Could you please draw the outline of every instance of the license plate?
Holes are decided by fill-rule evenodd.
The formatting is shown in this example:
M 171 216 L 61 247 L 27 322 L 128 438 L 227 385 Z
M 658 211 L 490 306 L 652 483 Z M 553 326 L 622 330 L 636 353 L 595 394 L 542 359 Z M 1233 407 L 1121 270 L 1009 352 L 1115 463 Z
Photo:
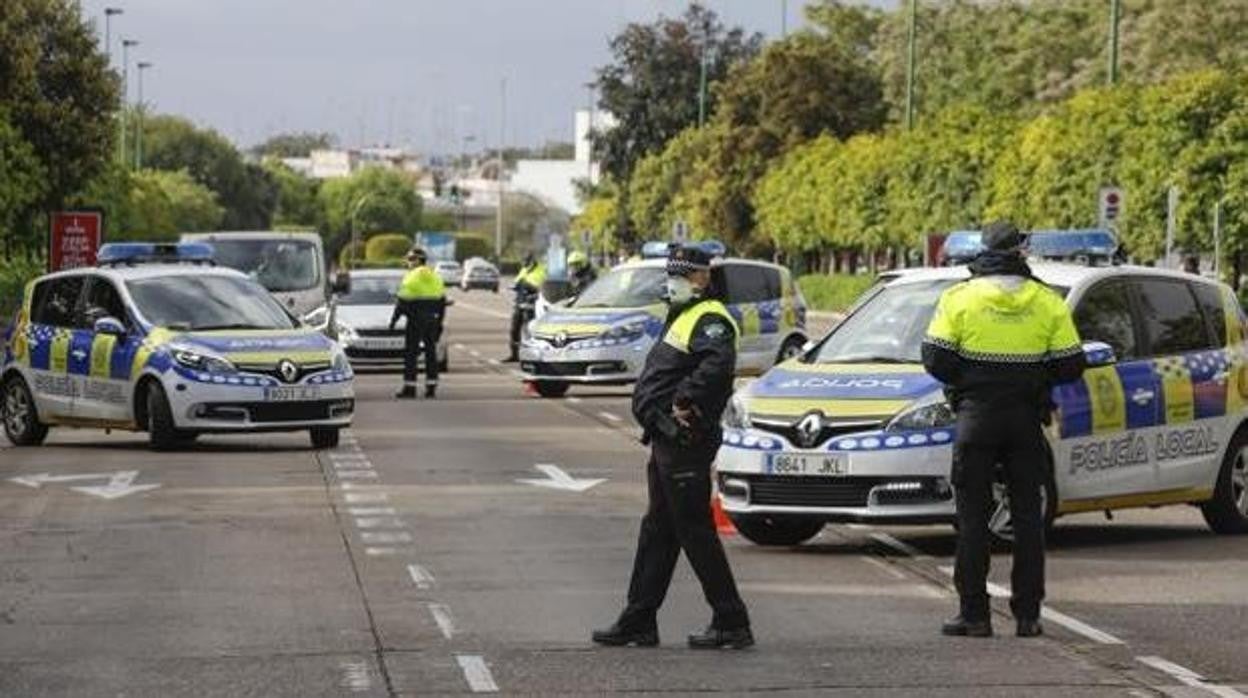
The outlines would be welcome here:
M 315 386 L 283 386 L 265 388 L 265 400 L 271 402 L 303 401 L 316 400 L 320 398 L 320 388 Z
M 841 476 L 849 474 L 848 459 L 845 454 L 840 453 L 811 455 L 803 454 L 779 454 L 769 454 L 768 465 L 769 474 L 784 475 Z
M 405 345 L 405 340 L 401 337 L 396 338 L 368 339 L 357 342 L 357 346 L 363 349 L 374 350 L 402 350 Z

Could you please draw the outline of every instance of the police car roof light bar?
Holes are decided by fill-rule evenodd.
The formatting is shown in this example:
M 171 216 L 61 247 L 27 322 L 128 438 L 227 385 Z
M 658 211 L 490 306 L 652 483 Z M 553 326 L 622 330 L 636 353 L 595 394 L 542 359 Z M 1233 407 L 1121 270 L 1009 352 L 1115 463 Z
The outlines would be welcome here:
M 660 241 L 651 241 L 643 244 L 641 251 L 642 259 L 667 258 L 671 246 L 679 243 Z M 688 246 L 700 249 L 712 257 L 723 257 L 727 255 L 727 248 L 724 243 L 714 240 L 706 240 L 686 243 Z
M 212 246 L 204 243 L 153 243 L 133 242 L 131 243 L 111 243 L 103 245 L 100 249 L 97 258 L 97 264 L 101 266 L 134 265 L 147 263 L 166 264 L 174 264 L 181 263 L 215 265 L 215 254 Z

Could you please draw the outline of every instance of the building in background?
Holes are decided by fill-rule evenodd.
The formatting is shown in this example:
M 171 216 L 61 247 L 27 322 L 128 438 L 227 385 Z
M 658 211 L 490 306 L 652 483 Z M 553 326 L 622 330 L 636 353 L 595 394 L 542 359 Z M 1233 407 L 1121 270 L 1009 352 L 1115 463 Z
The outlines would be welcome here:
M 518 160 L 508 190 L 533 196 L 547 204 L 561 209 L 571 215 L 579 214 L 582 208 L 577 196 L 577 182 L 587 180 L 595 184 L 599 177 L 598 163 L 592 161 L 591 144 L 589 138 L 591 130 L 601 131 L 612 128 L 617 121 L 608 112 L 581 110 L 576 112 L 574 121 L 575 155 L 573 160 Z

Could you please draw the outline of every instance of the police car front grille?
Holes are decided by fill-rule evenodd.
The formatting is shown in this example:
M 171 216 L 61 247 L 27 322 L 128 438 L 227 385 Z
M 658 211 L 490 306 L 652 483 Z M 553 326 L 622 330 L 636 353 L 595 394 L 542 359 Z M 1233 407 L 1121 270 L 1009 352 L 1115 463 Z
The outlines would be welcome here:
M 235 414 L 245 409 L 253 424 L 312 421 L 345 416 L 353 411 L 354 401 L 350 399 L 336 400 L 277 402 L 248 402 L 208 403 L 203 406 L 203 414 L 212 417 L 223 415 Z
M 243 372 L 266 375 L 277 379 L 283 382 L 287 381 L 278 369 L 276 363 L 240 363 L 235 366 Z M 297 364 L 298 373 L 292 382 L 296 382 L 313 373 L 328 370 L 332 365 L 328 362 L 318 362 L 314 363 Z
M 595 361 L 593 362 L 556 362 L 552 363 L 540 362 L 523 362 L 521 367 L 524 372 L 540 376 L 557 376 L 570 377 L 592 375 L 596 376 L 623 373 L 628 369 L 622 362 L 604 361 Z
M 744 478 L 749 484 L 749 504 L 756 505 L 814 507 L 867 507 L 869 494 L 872 488 L 890 480 L 886 477 L 820 477 L 771 475 L 767 476 L 748 476 Z
M 859 420 L 825 424 L 815 442 L 808 445 L 801 442 L 796 427 L 796 422 L 790 423 L 761 419 L 754 419 L 751 424 L 757 429 L 782 436 L 790 443 L 808 448 L 814 448 L 820 446 L 832 438 L 849 434 L 877 430 L 883 428 L 884 420 Z

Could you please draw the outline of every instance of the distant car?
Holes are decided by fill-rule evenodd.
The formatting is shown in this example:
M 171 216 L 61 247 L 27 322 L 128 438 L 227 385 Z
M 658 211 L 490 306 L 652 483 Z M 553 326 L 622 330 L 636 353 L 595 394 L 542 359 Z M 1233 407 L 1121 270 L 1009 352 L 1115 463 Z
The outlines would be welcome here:
M 465 266 L 460 284 L 462 290 L 467 291 L 474 289 L 489 289 L 496 293 L 500 290 L 500 275 L 497 267 L 485 260 L 470 260 Z
M 956 266 L 966 264 L 970 262 L 984 250 L 980 231 L 954 231 L 947 236 L 941 248 L 940 255 L 940 266 Z
M 303 318 L 306 323 L 339 341 L 352 365 L 358 368 L 364 367 L 395 368 L 402 365 L 405 340 L 405 320 L 401 317 L 392 331 L 389 327 L 399 284 L 406 272 L 400 269 L 378 269 L 374 270 L 354 270 L 349 273 L 349 291 L 334 297 L 333 328 L 330 327 L 330 309 L 324 305 Z M 448 350 L 445 334 L 438 347 L 439 369 L 444 372 L 449 368 Z
M 1075 230 L 1053 230 L 1033 231 L 1028 237 L 1026 254 L 1033 259 L 1049 261 L 1064 261 L 1085 264 L 1108 264 L 1123 261 L 1118 240 L 1112 231 L 1101 229 L 1079 229 Z
M 459 285 L 463 274 L 462 266 L 457 262 L 453 261 L 439 261 L 435 263 L 434 268 L 442 280 L 445 285 Z

